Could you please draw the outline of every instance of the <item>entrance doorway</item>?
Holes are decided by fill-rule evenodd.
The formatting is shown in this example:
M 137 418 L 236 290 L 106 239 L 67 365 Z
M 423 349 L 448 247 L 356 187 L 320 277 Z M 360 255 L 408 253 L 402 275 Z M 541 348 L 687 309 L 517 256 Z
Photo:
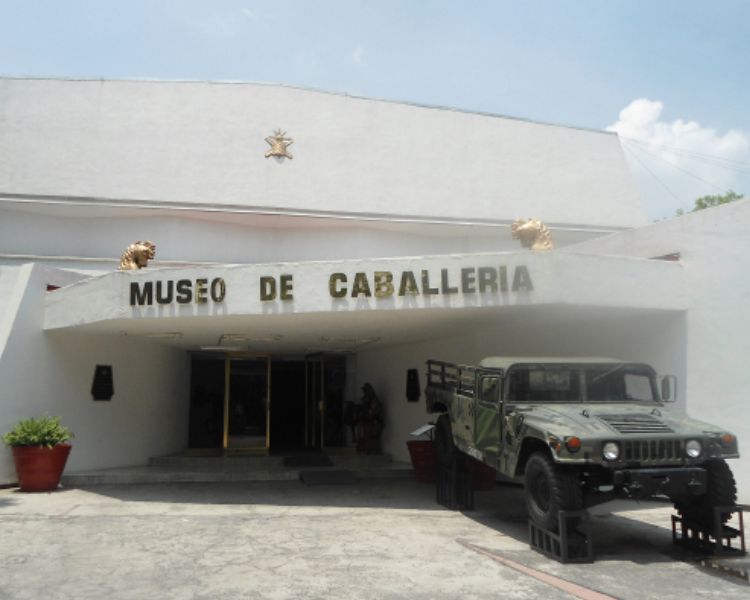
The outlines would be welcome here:
M 346 360 L 344 356 L 320 354 L 304 358 L 262 356 L 246 354 L 193 353 L 191 361 L 191 387 L 189 433 L 189 449 L 219 452 L 265 452 L 293 453 L 305 451 L 319 451 L 346 446 L 345 407 Z
M 221 355 L 196 353 L 192 355 L 189 433 L 189 449 L 211 449 L 266 452 L 269 446 L 269 436 L 270 360 L 268 356 L 259 356 L 236 354 Z
M 318 354 L 306 357 L 305 382 L 306 391 L 305 410 L 305 444 L 308 449 L 326 449 L 346 446 L 345 409 L 346 359 L 343 355 Z
M 227 377 L 228 387 L 225 404 L 225 449 L 242 450 L 267 450 L 269 445 L 270 405 L 270 362 L 268 357 L 239 357 L 233 356 L 227 358 Z
M 300 358 L 279 358 L 273 357 L 271 366 L 272 388 L 271 419 L 271 450 L 276 453 L 289 453 L 298 452 L 305 449 L 305 361 Z

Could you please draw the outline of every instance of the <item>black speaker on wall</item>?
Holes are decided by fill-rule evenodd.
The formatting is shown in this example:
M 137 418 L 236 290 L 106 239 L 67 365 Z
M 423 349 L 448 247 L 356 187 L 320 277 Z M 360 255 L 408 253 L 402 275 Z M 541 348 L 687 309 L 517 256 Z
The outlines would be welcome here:
M 114 393 L 113 380 L 113 370 L 111 365 L 97 365 L 95 368 L 91 391 L 94 400 L 107 401 L 111 400 Z
M 417 369 L 408 369 L 407 372 L 406 395 L 408 402 L 418 402 L 421 395 L 419 376 Z

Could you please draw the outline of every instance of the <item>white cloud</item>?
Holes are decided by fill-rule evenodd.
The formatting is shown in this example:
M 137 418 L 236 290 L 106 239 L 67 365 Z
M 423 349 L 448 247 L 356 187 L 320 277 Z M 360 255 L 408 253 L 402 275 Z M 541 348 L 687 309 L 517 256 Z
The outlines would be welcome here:
M 364 56 L 364 49 L 362 46 L 358 46 L 352 51 L 351 58 L 352 62 L 357 65 L 362 64 Z
M 729 189 L 750 195 L 750 137 L 742 131 L 730 130 L 722 134 L 711 128 L 702 126 L 696 121 L 679 119 L 669 122 L 661 119 L 664 107 L 662 102 L 642 98 L 633 101 L 620 112 L 618 121 L 607 128 L 618 133 L 636 181 L 643 195 L 647 212 L 654 218 L 673 216 L 678 208 L 689 210 L 698 196 L 721 193 Z

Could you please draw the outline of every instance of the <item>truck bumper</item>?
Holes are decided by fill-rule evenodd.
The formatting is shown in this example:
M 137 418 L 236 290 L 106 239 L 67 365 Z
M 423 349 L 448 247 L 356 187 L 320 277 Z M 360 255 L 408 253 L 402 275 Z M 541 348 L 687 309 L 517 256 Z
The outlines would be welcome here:
M 629 496 L 636 498 L 643 498 L 656 495 L 676 496 L 699 495 L 706 493 L 706 470 L 696 467 L 675 469 L 666 468 L 642 469 L 627 469 L 614 471 L 614 484 L 627 489 Z

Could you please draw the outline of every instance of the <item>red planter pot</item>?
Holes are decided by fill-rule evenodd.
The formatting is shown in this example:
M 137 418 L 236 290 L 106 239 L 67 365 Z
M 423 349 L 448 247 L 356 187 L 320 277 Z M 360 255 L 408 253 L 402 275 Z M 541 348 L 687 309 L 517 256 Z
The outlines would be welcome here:
M 59 444 L 51 448 L 40 446 L 16 446 L 12 448 L 15 465 L 21 491 L 26 492 L 35 492 L 54 491 L 58 486 L 71 448 L 71 444 Z
M 433 441 L 429 440 L 414 440 L 406 442 L 414 469 L 416 480 L 422 483 L 433 483 L 436 481 L 437 469 L 437 453 Z

